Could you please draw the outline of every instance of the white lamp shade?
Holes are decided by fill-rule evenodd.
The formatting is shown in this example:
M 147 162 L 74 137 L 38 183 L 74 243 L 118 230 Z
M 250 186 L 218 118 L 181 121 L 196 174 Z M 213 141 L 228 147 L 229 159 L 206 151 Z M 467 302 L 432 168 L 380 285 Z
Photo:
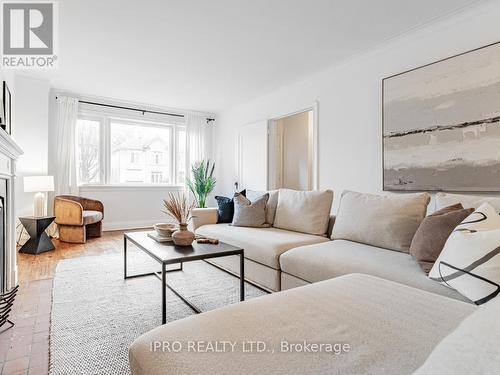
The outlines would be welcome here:
M 54 180 L 53 176 L 30 176 L 28 177 L 24 177 L 23 182 L 24 180 L 24 192 L 49 192 L 54 191 Z

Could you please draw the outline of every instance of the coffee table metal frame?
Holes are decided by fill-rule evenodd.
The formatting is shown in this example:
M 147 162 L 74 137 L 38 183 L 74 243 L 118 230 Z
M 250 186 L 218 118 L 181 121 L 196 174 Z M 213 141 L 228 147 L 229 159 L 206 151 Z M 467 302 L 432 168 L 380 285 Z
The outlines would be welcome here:
M 244 250 L 224 243 L 219 243 L 219 245 L 207 245 L 216 247 L 220 245 L 230 246 L 231 249 L 191 255 L 180 253 L 178 257 L 170 257 L 166 259 L 162 259 L 151 251 L 144 245 L 130 237 L 128 233 L 124 233 L 124 279 L 128 279 L 149 276 L 155 276 L 162 282 L 162 324 L 166 324 L 166 288 L 168 288 L 192 309 L 198 314 L 202 311 L 184 296 L 167 283 L 166 278 L 166 273 L 182 271 L 184 262 L 195 261 L 234 255 L 239 255 L 240 259 L 240 301 L 244 301 L 245 297 L 244 284 Z M 127 274 L 127 244 L 128 240 L 142 251 L 161 264 L 161 271 L 130 275 Z M 166 265 L 179 264 L 179 268 L 167 270 Z M 171 243 L 164 243 L 163 246 L 176 246 Z M 130 234 L 135 233 L 139 232 L 131 232 Z

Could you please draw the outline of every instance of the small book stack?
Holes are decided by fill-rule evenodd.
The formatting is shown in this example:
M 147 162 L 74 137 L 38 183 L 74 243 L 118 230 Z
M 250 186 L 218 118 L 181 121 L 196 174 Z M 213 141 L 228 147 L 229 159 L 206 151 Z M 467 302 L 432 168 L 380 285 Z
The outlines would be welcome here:
M 172 242 L 172 237 L 170 236 L 166 237 L 158 235 L 158 233 L 154 231 L 153 232 L 149 232 L 147 235 L 151 238 L 160 243 L 167 242 Z

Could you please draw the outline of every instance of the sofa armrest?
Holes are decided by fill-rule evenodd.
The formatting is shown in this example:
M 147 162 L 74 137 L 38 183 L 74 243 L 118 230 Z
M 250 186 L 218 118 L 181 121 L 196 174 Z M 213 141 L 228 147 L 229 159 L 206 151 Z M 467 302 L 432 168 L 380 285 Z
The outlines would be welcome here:
M 204 225 L 212 224 L 216 224 L 218 220 L 218 208 L 194 208 L 192 211 L 192 229 L 195 230 Z
M 56 197 L 54 201 L 54 213 L 56 218 L 55 220 L 56 224 L 67 225 L 83 226 L 83 206 L 78 202 L 68 199 Z

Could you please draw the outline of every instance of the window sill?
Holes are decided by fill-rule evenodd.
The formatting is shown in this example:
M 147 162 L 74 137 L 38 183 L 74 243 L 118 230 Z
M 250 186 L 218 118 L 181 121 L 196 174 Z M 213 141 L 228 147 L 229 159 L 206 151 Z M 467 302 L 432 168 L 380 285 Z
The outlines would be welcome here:
M 79 186 L 80 192 L 88 192 L 111 191 L 130 191 L 153 190 L 176 191 L 184 190 L 186 188 L 183 186 L 179 186 L 160 184 L 108 184 L 104 185 L 97 184 L 93 185 L 83 185 Z

